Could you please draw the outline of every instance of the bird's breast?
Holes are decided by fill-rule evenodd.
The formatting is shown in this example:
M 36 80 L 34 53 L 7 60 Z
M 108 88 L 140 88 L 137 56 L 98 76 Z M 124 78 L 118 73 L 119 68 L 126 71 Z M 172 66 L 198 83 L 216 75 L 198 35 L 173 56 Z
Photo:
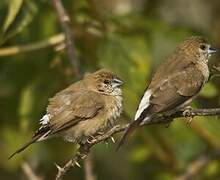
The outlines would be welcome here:
M 108 101 L 106 101 L 106 107 L 107 115 L 106 117 L 108 122 L 106 123 L 110 123 L 112 125 L 114 124 L 114 120 L 119 117 L 122 111 L 122 96 L 112 96 L 114 97 L 110 97 Z
M 209 69 L 208 66 L 206 62 L 200 61 L 202 62 L 199 62 L 196 66 L 201 72 L 203 75 L 204 79 L 204 83 L 208 81 L 210 72 L 209 73 Z

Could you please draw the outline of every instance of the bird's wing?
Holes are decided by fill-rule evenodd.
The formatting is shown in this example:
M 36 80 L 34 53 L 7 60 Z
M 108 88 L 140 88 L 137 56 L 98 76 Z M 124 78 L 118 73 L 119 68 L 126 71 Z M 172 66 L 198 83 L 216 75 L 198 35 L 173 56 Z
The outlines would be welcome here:
M 202 87 L 204 83 L 204 79 L 203 75 L 201 71 L 194 66 L 196 65 L 191 64 L 183 70 L 174 74 L 173 74 L 166 79 L 154 90 L 153 91 L 149 101 L 151 106 L 150 109 L 148 109 L 146 113 L 151 113 L 167 111 L 171 110 L 179 106 L 192 97 L 198 93 Z
M 194 57 L 190 57 L 185 54 L 183 55 L 181 51 L 177 51 L 179 52 L 173 54 L 169 59 L 161 64 L 157 69 L 157 70 L 154 75 L 150 83 L 149 88 L 158 86 L 159 83 L 165 79 L 166 79 L 170 76 L 174 75 L 177 73 L 182 71 L 189 66 L 190 66 L 194 63 L 195 59 Z
M 56 133 L 73 126 L 79 122 L 83 120 L 86 120 L 92 118 L 97 115 L 98 112 L 103 108 L 104 108 L 104 102 L 100 94 L 97 93 L 93 91 L 85 90 L 81 90 L 77 92 L 71 91 L 73 92 L 66 92 L 66 96 L 56 96 L 52 99 L 51 99 L 47 109 L 47 113 L 51 115 L 51 118 L 49 123 L 51 131 L 50 135 Z
M 47 109 L 47 113 L 46 118 L 49 119 L 47 124 L 43 124 L 30 140 L 20 148 L 12 154 L 9 158 L 11 158 L 18 153 L 19 153 L 35 142 L 47 139 L 48 136 L 52 135 L 69 128 L 75 125 L 79 122 L 83 120 L 88 120 L 96 116 L 103 107 L 104 109 L 104 104 L 103 100 L 99 94 L 95 92 L 87 90 L 73 91 L 68 89 L 61 92 L 63 93 L 58 93 L 54 98 L 50 99 L 49 104 Z

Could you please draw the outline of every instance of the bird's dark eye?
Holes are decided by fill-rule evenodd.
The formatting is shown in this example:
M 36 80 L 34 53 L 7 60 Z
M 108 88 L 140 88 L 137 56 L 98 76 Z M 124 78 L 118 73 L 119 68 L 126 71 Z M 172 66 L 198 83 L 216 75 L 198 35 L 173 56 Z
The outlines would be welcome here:
M 206 47 L 203 43 L 201 46 L 200 44 L 200 49 L 203 50 L 207 49 L 206 48 Z
M 110 81 L 108 80 L 104 80 L 104 84 L 110 84 Z

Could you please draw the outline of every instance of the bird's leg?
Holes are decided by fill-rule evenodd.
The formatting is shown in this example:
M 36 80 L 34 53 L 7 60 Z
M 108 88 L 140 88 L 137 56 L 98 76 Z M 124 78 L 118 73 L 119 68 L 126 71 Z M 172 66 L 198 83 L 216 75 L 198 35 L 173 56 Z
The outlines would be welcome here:
M 184 108 L 183 111 L 183 115 L 186 119 L 187 120 L 187 124 L 190 124 L 192 121 L 193 117 L 191 113 L 191 112 L 193 108 L 190 106 L 188 106 Z

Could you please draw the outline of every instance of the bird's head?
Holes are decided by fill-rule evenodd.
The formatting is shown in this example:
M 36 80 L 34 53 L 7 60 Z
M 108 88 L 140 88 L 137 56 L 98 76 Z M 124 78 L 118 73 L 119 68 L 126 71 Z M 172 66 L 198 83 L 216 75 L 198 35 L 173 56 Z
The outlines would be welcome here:
M 122 80 L 110 71 L 106 69 L 100 69 L 94 73 L 89 75 L 89 80 L 88 78 L 90 84 L 90 88 L 93 88 L 91 89 L 97 91 L 100 93 L 108 95 L 121 95 L 121 90 L 120 88 L 123 83 L 124 83 L 123 80 Z
M 198 36 L 193 36 L 189 38 L 182 43 L 177 50 L 178 51 L 180 51 L 192 56 L 196 57 L 197 60 L 202 60 L 206 62 L 207 63 L 210 56 L 218 50 L 211 46 L 211 45 L 207 40 L 202 37 Z

